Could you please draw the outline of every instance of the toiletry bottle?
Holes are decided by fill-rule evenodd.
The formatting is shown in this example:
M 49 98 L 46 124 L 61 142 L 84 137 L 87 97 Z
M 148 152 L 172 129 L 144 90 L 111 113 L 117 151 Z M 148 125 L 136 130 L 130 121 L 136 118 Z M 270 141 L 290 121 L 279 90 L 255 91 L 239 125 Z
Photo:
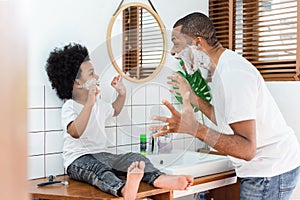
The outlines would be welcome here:
M 160 153 L 171 153 L 172 151 L 172 141 L 171 134 L 165 134 L 167 135 L 161 136 L 159 137 L 158 142 L 158 148 Z
M 199 198 L 197 199 L 202 200 L 206 200 L 205 193 L 200 193 L 199 196 Z
M 146 139 L 146 134 L 140 134 L 140 154 L 142 155 L 146 155 L 147 146 Z

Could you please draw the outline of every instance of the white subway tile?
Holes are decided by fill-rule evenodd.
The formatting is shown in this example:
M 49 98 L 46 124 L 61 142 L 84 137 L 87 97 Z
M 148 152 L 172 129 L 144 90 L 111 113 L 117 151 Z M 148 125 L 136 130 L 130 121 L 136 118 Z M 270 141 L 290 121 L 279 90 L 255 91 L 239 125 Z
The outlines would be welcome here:
M 62 129 L 61 120 L 61 109 L 57 108 L 59 109 L 46 109 L 46 129 L 47 131 L 52 130 L 60 130 Z
M 130 145 L 131 143 L 131 127 L 129 126 L 121 126 L 123 127 L 118 127 L 117 130 L 117 136 L 116 134 L 117 140 L 117 146 L 122 145 Z
M 52 175 L 56 175 L 55 176 L 64 174 L 64 170 L 62 154 L 53 154 L 51 155 L 47 155 L 45 156 L 46 160 L 46 176 Z
M 31 179 L 40 178 L 45 177 L 44 164 L 44 157 L 43 155 L 41 156 L 37 156 L 29 157 L 28 160 L 28 178 Z
M 124 107 L 121 112 L 117 117 L 117 124 L 118 126 L 127 125 L 131 125 L 132 121 L 131 120 L 131 107 L 127 106 L 124 106 Z
M 29 132 L 38 131 L 44 131 L 44 109 L 28 109 L 28 130 Z
M 144 106 L 133 106 L 132 109 L 132 124 L 136 125 L 137 124 L 141 124 L 145 123 L 146 119 L 146 107 Z
M 140 153 L 140 145 L 138 144 L 136 145 L 132 145 L 132 149 L 131 147 L 132 150 L 131 151 L 135 153 Z
M 44 154 L 44 132 L 39 132 L 37 133 L 29 133 L 28 136 L 28 155 L 39 155 Z
M 45 133 L 46 135 L 46 154 L 51 153 L 57 153 L 62 152 L 63 148 L 63 131 L 55 131 L 51 132 L 47 132 Z

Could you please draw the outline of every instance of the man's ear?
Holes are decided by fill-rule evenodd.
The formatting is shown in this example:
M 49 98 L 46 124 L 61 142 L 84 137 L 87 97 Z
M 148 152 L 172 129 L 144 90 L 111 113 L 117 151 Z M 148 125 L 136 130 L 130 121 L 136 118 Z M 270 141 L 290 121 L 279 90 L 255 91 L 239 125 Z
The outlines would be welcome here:
M 196 37 L 196 45 L 197 47 L 202 46 L 202 43 L 203 41 L 201 37 Z

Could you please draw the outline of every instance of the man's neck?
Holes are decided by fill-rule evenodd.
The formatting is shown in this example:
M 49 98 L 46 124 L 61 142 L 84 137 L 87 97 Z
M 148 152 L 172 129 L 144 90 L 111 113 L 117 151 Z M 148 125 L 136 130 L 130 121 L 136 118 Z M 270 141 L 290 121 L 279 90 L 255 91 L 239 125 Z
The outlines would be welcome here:
M 219 60 L 219 59 L 221 55 L 226 49 L 219 43 L 217 43 L 214 47 L 210 47 L 207 51 L 208 54 L 211 60 L 211 64 L 210 69 L 211 73 L 213 74 L 215 70 L 217 67 Z

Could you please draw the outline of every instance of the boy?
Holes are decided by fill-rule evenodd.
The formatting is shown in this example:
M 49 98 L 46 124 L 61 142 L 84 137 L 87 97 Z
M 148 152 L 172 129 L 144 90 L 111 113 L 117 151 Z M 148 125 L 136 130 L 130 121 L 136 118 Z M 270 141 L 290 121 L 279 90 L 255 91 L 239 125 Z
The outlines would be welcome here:
M 89 58 L 87 49 L 79 44 L 70 44 L 60 49 L 56 48 L 50 55 L 47 61 L 46 69 L 49 79 L 59 98 L 63 100 L 66 100 L 62 108 L 62 122 L 64 133 L 64 147 L 63 151 L 64 165 L 68 175 L 75 180 L 86 182 L 97 187 L 103 191 L 110 193 L 116 196 L 122 196 L 127 200 L 133 200 L 136 196 L 140 181 L 147 182 L 155 187 L 176 190 L 184 190 L 193 184 L 193 176 L 183 175 L 177 176 L 164 174 L 154 167 L 150 161 L 145 157 L 137 153 L 129 153 L 116 155 L 107 152 L 105 148 L 106 139 L 105 126 L 105 120 L 110 117 L 116 116 L 121 112 L 126 96 L 126 89 L 122 82 L 120 74 L 112 79 L 111 86 L 116 89 L 118 95 L 115 101 L 110 105 L 99 98 L 98 81 L 99 77 L 95 72 Z M 127 177 L 123 180 L 118 177 Z

